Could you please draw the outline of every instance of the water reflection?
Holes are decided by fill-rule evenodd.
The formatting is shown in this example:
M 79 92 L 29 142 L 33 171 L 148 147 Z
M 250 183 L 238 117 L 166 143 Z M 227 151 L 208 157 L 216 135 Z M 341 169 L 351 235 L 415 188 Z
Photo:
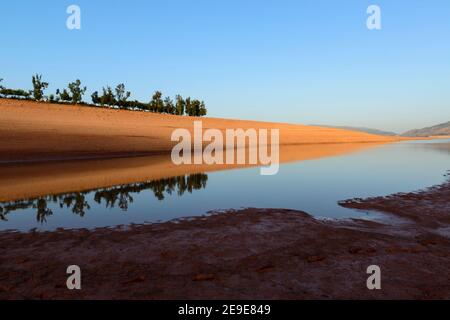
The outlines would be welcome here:
M 231 209 L 246 207 L 271 208 L 292 208 L 307 212 L 317 217 L 342 218 L 360 218 L 364 213 L 340 207 L 338 201 L 358 197 L 382 196 L 397 192 L 407 192 L 419 190 L 444 181 L 443 173 L 447 172 L 450 158 L 450 140 L 428 142 L 419 141 L 390 144 L 348 144 L 285 146 L 280 149 L 281 166 L 278 175 L 261 177 L 259 167 L 216 165 L 197 165 L 175 166 L 166 155 L 159 156 L 34 164 L 0 165 L 0 219 L 8 219 L 0 222 L 0 231 L 9 229 L 27 231 L 31 229 L 44 230 L 108 227 L 138 223 L 150 223 L 200 215 L 212 210 Z
M 121 185 L 128 185 L 143 181 L 152 181 L 172 177 L 246 167 L 253 167 L 246 165 L 204 165 L 184 165 L 178 166 L 173 163 L 169 154 L 144 157 L 105 159 L 24 164 L 0 165 L 0 202 L 11 201 L 32 198 L 38 198 L 50 194 L 63 194 L 87 190 L 91 190 Z M 306 145 L 292 146 L 280 146 L 280 161 L 283 163 L 312 160 L 344 154 L 359 152 L 380 146 L 380 144 L 359 143 L 355 144 Z
M 160 201 L 164 200 L 165 196 L 175 193 L 179 196 L 183 196 L 186 192 L 191 193 L 195 190 L 205 189 L 209 175 L 202 173 L 186 175 L 167 178 L 144 182 L 86 191 L 44 196 L 39 198 L 29 199 L 0 203 L 0 219 L 7 222 L 7 215 L 13 212 L 28 209 L 36 209 L 36 220 L 41 224 L 47 222 L 47 218 L 53 214 L 53 210 L 49 206 L 50 203 L 56 204 L 61 208 L 67 208 L 73 213 L 81 217 L 85 216 L 86 212 L 90 210 L 90 206 L 87 195 L 93 194 L 93 200 L 98 204 L 103 204 L 107 208 L 113 208 L 117 206 L 123 211 L 127 211 L 130 204 L 133 203 L 133 195 L 136 195 L 146 190 L 151 190 L 156 198 Z

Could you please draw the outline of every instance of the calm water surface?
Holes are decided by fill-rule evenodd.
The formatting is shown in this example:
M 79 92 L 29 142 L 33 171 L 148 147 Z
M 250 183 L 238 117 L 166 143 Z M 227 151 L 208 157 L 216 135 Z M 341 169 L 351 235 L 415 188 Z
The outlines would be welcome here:
M 258 168 L 237 169 L 208 173 L 200 173 L 94 190 L 89 190 L 59 195 L 50 195 L 36 199 L 25 199 L 17 201 L 0 203 L 0 230 L 15 229 L 25 231 L 35 228 L 39 230 L 53 230 L 59 227 L 68 228 L 91 228 L 134 223 L 156 222 L 204 214 L 211 210 L 216 210 L 247 207 L 270 208 L 291 208 L 305 211 L 316 217 L 343 218 L 364 216 L 368 213 L 343 208 L 338 205 L 338 201 L 355 197 L 382 196 L 397 192 L 407 192 L 422 189 L 445 181 L 444 175 L 450 168 L 450 139 L 444 140 L 405 142 L 385 145 L 349 154 L 313 160 L 282 164 L 278 174 L 274 176 L 261 176 Z

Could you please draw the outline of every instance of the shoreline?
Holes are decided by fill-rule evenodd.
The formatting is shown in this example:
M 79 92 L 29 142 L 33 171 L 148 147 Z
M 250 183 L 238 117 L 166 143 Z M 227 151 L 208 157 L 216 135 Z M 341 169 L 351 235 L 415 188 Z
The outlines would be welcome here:
M 402 192 L 383 197 L 373 197 L 362 199 L 358 198 L 340 201 L 338 204 L 346 208 L 368 210 L 381 212 L 393 216 L 411 221 L 414 224 L 433 231 L 440 230 L 441 228 L 448 229 L 445 234 L 450 238 L 450 170 L 443 177 L 447 177 L 447 181 L 439 185 L 429 187 L 415 192 L 403 193 Z
M 401 193 L 383 197 L 347 200 L 344 205 L 366 210 L 378 210 L 382 205 L 388 214 L 404 219 L 408 223 L 394 223 L 362 220 L 358 219 L 322 221 L 313 218 L 305 212 L 286 209 L 260 209 L 250 208 L 156 224 L 97 229 L 90 231 L 85 229 L 22 233 L 18 232 L 0 232 L 0 239 L 0 298 L 7 299 L 250 299 L 450 299 L 450 284 L 447 279 L 450 272 L 450 236 L 442 231 L 450 230 L 450 180 L 441 185 L 413 193 Z M 65 288 L 66 266 L 78 263 L 82 270 L 82 291 L 70 291 Z M 366 288 L 366 267 L 375 264 L 382 269 L 382 290 L 371 291 Z M 416 212 L 428 211 L 418 219 L 411 219 L 410 208 L 415 208 Z

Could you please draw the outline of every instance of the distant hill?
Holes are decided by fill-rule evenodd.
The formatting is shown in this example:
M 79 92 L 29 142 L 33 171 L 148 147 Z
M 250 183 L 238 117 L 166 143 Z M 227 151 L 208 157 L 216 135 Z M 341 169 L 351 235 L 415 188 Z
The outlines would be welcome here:
M 408 131 L 402 134 L 402 136 L 419 137 L 429 136 L 450 135 L 450 121 L 445 123 L 444 123 L 434 126 L 421 129 L 416 129 Z
M 371 128 L 361 127 L 342 126 L 322 125 L 314 125 L 312 126 L 317 126 L 333 128 L 349 130 L 355 131 L 362 132 L 379 135 L 390 136 L 397 136 L 398 134 L 394 132 L 380 130 Z

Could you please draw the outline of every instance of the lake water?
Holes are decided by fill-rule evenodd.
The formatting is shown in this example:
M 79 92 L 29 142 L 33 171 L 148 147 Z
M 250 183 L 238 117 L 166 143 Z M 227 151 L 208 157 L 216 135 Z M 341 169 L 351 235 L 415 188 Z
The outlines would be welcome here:
M 419 141 L 404 142 L 384 145 L 352 152 L 297 161 L 281 164 L 279 174 L 272 176 L 261 176 L 258 167 L 226 170 L 203 173 L 188 173 L 162 179 L 147 180 L 121 185 L 72 191 L 68 193 L 43 195 L 10 201 L 0 202 L 0 230 L 14 229 L 25 231 L 35 228 L 39 230 L 53 230 L 59 227 L 68 228 L 88 228 L 157 222 L 204 214 L 211 210 L 237 209 L 245 207 L 298 209 L 320 218 L 336 218 L 365 217 L 367 213 L 339 207 L 338 201 L 357 197 L 382 196 L 397 192 L 409 192 L 425 188 L 446 181 L 444 176 L 450 168 L 450 139 L 445 140 Z M 0 185 L 5 191 L 16 188 L 14 177 L 5 178 L 12 170 L 3 166 L 0 170 Z M 28 179 L 21 173 L 16 176 L 31 186 L 43 182 L 35 177 Z M 20 172 L 26 172 L 22 167 Z

